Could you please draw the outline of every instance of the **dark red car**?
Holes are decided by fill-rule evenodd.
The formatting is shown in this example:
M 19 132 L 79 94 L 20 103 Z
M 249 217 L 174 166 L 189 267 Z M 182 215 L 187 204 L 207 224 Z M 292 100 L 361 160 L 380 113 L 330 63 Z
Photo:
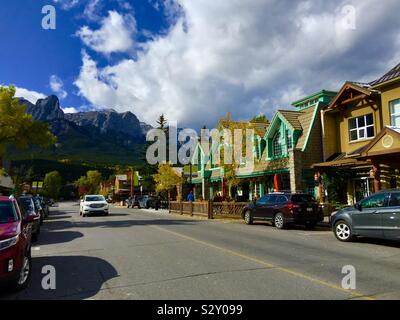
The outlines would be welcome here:
M 0 286 L 12 285 L 13 289 L 20 290 L 26 287 L 29 281 L 31 274 L 31 232 L 33 216 L 29 215 L 24 216 L 17 203 L 16 199 L 3 196 L 0 196 Z
M 255 220 L 266 221 L 271 221 L 277 229 L 284 229 L 288 224 L 303 224 L 310 228 L 312 228 L 319 222 L 323 220 L 323 213 L 314 197 L 308 194 L 290 193 L 273 193 L 263 196 L 258 200 L 246 206 L 242 212 L 242 216 L 246 224 L 252 224 Z

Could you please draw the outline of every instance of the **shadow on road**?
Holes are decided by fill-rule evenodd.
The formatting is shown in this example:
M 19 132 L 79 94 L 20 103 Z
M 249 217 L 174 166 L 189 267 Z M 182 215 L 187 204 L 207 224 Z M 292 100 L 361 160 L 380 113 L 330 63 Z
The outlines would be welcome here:
M 385 246 L 397 248 L 400 248 L 400 242 L 398 242 L 390 240 L 381 239 L 365 238 L 357 238 L 357 239 L 353 241 L 356 242 L 368 244 L 380 245 Z
M 41 233 L 39 240 L 39 241 L 34 244 L 38 245 L 42 245 L 57 244 L 69 242 L 79 238 L 82 238 L 84 236 L 81 232 L 75 231 L 52 231 L 48 232 Z
M 108 262 L 102 259 L 94 257 L 78 256 L 54 256 L 50 257 L 40 257 L 32 259 L 33 270 L 32 271 L 32 277 L 29 286 L 24 290 L 20 292 L 12 294 L 7 294 L 4 292 L 0 292 L 0 299 L 72 299 L 76 300 L 81 299 L 86 299 L 94 296 L 100 291 L 104 283 L 109 280 L 118 276 L 116 269 Z M 47 274 L 42 274 L 42 268 L 47 265 L 54 266 L 56 273 L 56 290 L 44 290 L 42 287 L 42 280 Z

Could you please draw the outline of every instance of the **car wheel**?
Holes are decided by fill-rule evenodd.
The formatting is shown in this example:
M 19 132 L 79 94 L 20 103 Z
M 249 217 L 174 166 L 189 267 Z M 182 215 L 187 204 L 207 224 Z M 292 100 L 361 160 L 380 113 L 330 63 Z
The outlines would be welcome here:
M 342 220 L 343 221 L 338 221 L 335 225 L 334 229 L 334 233 L 337 239 L 344 242 L 348 242 L 352 240 L 353 236 L 352 235 L 352 231 L 350 226 L 346 221 Z
M 29 282 L 31 275 L 32 265 L 31 256 L 29 251 L 27 251 L 24 256 L 23 261 L 23 265 L 17 278 L 15 281 L 13 286 L 16 291 L 19 291 L 25 288 Z
M 274 217 L 274 226 L 278 229 L 284 229 L 286 225 L 285 223 L 285 219 L 282 213 L 280 212 L 278 212 Z
M 247 225 L 249 225 L 253 224 L 253 220 L 252 218 L 251 211 L 249 210 L 245 212 L 244 216 L 244 220 Z

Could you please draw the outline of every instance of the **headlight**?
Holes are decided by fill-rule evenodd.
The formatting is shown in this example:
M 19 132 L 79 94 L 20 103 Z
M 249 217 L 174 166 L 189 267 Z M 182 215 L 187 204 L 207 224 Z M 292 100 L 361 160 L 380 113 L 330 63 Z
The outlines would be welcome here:
M 332 217 L 338 213 L 338 211 L 335 211 L 331 213 L 331 217 Z
M 0 241 L 0 251 L 3 250 L 4 250 L 16 244 L 18 244 L 17 243 L 19 239 L 19 235 L 17 235 L 13 237 L 5 240 Z

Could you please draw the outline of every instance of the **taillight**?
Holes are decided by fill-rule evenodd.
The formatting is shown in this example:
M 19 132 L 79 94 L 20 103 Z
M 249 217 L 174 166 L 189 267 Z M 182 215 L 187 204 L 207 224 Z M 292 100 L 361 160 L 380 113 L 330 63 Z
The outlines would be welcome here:
M 288 205 L 288 209 L 290 209 L 291 210 L 295 208 L 299 208 L 300 206 L 300 205 L 292 203 L 291 201 Z

